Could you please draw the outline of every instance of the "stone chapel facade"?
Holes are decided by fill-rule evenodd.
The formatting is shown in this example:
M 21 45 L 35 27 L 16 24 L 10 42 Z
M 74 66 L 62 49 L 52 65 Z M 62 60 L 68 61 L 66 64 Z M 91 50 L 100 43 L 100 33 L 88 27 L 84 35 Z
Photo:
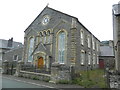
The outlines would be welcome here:
M 24 64 L 31 64 L 41 69 L 47 70 L 49 71 L 53 65 L 64 65 L 68 67 L 72 67 L 71 66 L 75 67 L 75 71 L 77 72 L 81 70 L 92 69 L 90 70 L 98 68 L 99 64 L 100 41 L 83 25 L 79 22 L 77 18 L 63 13 L 46 6 L 44 9 L 37 17 L 28 27 L 25 31 L 24 42 L 24 49 L 23 58 Z

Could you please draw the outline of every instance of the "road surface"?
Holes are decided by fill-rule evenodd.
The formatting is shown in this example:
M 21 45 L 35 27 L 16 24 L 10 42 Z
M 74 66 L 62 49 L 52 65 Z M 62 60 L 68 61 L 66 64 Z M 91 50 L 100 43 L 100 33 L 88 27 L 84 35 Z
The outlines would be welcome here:
M 42 85 L 31 82 L 29 82 L 17 79 L 12 79 L 14 78 L 10 79 L 12 78 L 2 76 L 2 88 L 48 88 L 48 90 L 52 90 L 50 89 L 55 90 L 55 88 L 53 89 L 54 88 L 50 88 L 43 86 Z

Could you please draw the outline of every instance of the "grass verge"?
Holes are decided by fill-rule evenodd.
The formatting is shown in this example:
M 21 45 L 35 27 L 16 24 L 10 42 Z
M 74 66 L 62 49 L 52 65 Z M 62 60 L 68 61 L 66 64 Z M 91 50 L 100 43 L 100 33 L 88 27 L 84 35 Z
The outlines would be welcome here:
M 80 73 L 80 77 L 75 78 L 72 82 L 72 83 L 80 85 L 86 88 L 93 88 L 91 87 L 100 88 L 106 88 L 106 81 L 105 83 L 106 79 L 104 76 L 104 70 L 100 69 L 96 69 L 96 70 L 85 71 L 81 71 Z

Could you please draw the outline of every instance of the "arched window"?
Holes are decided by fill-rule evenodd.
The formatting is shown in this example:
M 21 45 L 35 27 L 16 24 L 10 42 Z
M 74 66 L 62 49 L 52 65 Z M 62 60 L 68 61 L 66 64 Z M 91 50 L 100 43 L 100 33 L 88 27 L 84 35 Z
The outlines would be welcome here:
M 33 60 L 33 55 L 31 55 L 33 51 L 34 47 L 34 38 L 33 37 L 29 39 L 29 43 L 28 56 L 28 62 L 32 62 Z
M 58 37 L 58 43 L 57 47 L 58 47 L 57 51 L 58 55 L 57 58 L 58 56 L 58 61 L 60 64 L 64 64 L 65 62 L 66 57 L 65 59 L 66 53 L 66 40 L 67 42 L 66 37 L 66 33 L 64 31 L 60 31 L 62 32 L 59 32 Z
M 84 33 L 82 29 L 81 32 L 81 44 L 84 45 Z
M 88 36 L 87 40 L 88 44 L 89 49 L 91 46 L 90 36 L 88 34 Z
M 50 43 L 51 38 L 50 31 L 49 29 L 47 32 L 47 43 Z
M 44 33 L 43 42 L 45 45 L 46 41 L 46 31 L 42 32 Z
M 43 35 L 41 31 L 40 33 L 40 42 L 44 41 L 43 40 Z

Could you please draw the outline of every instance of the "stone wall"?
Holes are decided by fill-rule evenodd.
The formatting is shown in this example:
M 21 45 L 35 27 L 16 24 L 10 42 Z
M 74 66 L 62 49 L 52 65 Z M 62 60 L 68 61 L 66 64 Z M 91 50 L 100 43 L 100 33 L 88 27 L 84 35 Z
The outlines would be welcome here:
M 54 83 L 58 83 L 63 80 L 66 81 L 70 81 L 73 79 L 71 78 L 75 78 L 71 76 L 74 74 L 75 74 L 73 70 L 70 70 L 72 69 L 68 66 L 60 64 L 54 63 L 52 64 L 51 73 L 51 78 L 50 82 Z M 72 71 L 72 72 L 71 73 L 71 71 Z

